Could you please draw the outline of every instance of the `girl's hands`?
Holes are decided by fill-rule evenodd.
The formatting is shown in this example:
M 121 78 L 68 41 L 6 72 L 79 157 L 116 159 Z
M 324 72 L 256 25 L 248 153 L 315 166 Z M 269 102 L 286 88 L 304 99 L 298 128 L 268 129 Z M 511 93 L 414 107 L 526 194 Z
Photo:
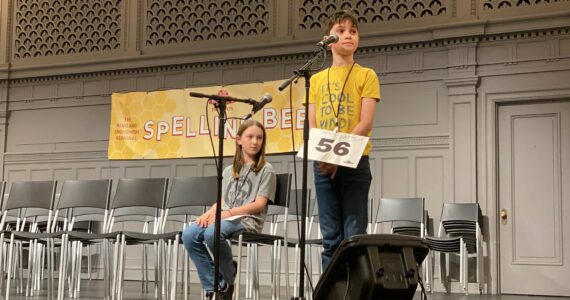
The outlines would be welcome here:
M 208 211 L 200 216 L 195 221 L 196 224 L 203 228 L 205 228 L 215 223 L 215 210 L 211 211 Z M 232 216 L 231 212 L 229 210 L 225 210 L 221 212 L 221 218 L 222 220 L 228 218 Z
M 196 219 L 196 224 L 203 228 L 207 227 L 215 221 L 215 211 L 213 211 L 209 210 Z

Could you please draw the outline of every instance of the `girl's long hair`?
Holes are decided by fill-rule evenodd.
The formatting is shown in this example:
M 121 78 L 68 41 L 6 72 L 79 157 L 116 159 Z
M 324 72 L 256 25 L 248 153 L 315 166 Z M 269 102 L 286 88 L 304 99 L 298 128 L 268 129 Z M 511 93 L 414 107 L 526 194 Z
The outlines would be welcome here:
M 265 156 L 266 139 L 267 139 L 266 133 L 265 129 L 261 123 L 252 119 L 250 119 L 243 122 L 239 128 L 237 133 L 238 137 L 242 136 L 245 130 L 252 126 L 256 126 L 262 129 L 263 133 L 263 139 L 261 147 L 259 151 L 255 156 L 253 165 L 251 166 L 251 170 L 257 173 L 261 170 L 266 163 Z M 241 145 L 238 144 L 236 138 L 236 151 L 234 156 L 233 165 L 233 172 L 232 176 L 235 178 L 239 178 L 240 171 L 244 165 L 244 161 L 242 149 Z

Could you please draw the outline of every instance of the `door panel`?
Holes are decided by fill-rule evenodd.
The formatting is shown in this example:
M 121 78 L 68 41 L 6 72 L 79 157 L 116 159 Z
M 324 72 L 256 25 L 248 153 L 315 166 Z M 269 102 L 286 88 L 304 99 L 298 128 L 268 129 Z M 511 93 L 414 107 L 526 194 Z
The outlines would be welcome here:
M 499 154 L 499 208 L 506 213 L 506 218 L 500 220 L 500 259 L 501 293 L 570 296 L 570 286 L 567 279 L 570 273 L 570 102 L 553 102 L 547 103 L 499 106 L 498 134 Z

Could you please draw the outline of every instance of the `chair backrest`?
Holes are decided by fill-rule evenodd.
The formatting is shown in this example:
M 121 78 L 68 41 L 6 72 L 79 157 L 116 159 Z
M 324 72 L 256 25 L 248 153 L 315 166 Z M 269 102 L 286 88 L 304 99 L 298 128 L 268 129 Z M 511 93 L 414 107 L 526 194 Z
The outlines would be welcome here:
M 292 190 L 291 193 L 288 206 L 289 210 L 289 216 L 298 215 L 300 216 L 302 212 L 301 208 L 302 196 L 302 192 L 301 188 L 296 190 Z M 307 189 L 307 207 L 306 211 L 307 213 L 307 217 L 310 217 L 313 210 L 313 203 L 314 202 L 310 201 L 311 197 L 311 189 Z
M 0 229 L 4 229 L 6 223 L 10 217 L 16 215 L 20 218 L 33 218 L 35 223 L 37 221 L 39 216 L 43 222 L 45 220 L 50 221 L 51 214 L 54 201 L 57 182 L 55 181 L 18 181 L 12 183 L 9 195 L 5 205 L 5 209 L 3 212 L 2 220 L 0 223 Z M 46 228 L 51 228 L 49 223 Z M 17 230 L 23 230 L 23 228 L 17 228 Z M 13 213 L 17 210 L 17 214 Z
M 59 198 L 55 202 L 54 208 L 56 217 L 62 216 L 67 218 L 68 223 L 64 225 L 64 230 L 75 230 L 76 226 L 72 223 L 82 221 L 91 224 L 86 221 L 94 221 L 106 223 L 107 215 L 107 210 L 109 206 L 112 183 L 111 179 L 100 179 L 98 180 L 66 180 L 63 185 Z
M 217 176 L 206 176 L 204 177 L 177 177 L 173 178 L 165 208 L 169 209 L 171 214 L 178 210 L 175 208 L 205 206 L 210 206 L 216 202 L 217 192 Z
M 113 224 L 120 222 L 126 222 L 130 221 L 147 223 L 154 222 L 154 234 L 162 229 L 160 227 L 163 208 L 166 200 L 166 194 L 168 182 L 168 178 L 138 178 L 136 179 L 120 179 L 118 182 L 116 192 L 110 207 L 110 221 L 107 227 L 110 232 L 113 228 Z
M 398 221 L 408 221 L 422 223 L 424 216 L 424 198 L 381 198 L 379 202 L 376 221 L 378 223 Z
M 18 181 L 12 183 L 5 209 L 7 210 L 25 208 L 35 208 L 49 210 L 52 208 L 55 195 L 57 181 Z
M 205 176 L 203 177 L 176 177 L 172 179 L 172 182 L 165 206 L 166 211 L 162 227 L 164 228 L 168 226 L 166 222 L 170 222 L 183 223 L 183 227 L 193 219 L 207 211 L 207 207 L 216 203 L 217 193 L 217 176 Z
M 441 222 L 460 222 L 464 221 L 473 222 L 478 222 L 480 225 L 482 220 L 482 215 L 480 207 L 478 203 L 444 203 L 442 210 Z
M 110 179 L 102 179 L 98 180 L 66 180 L 63 184 L 59 199 L 56 202 L 55 209 L 80 208 L 78 207 L 87 208 L 108 209 L 109 204 L 112 182 Z
M 273 205 L 283 206 L 287 206 L 289 200 L 290 192 L 291 181 L 292 175 L 289 173 L 285 173 L 276 175 L 277 179 L 275 200 L 273 198 Z
M 137 178 L 135 179 L 119 179 L 114 198 L 111 204 L 111 208 L 114 209 L 125 207 L 136 206 L 158 208 L 162 208 L 165 200 L 168 181 L 168 178 Z
M 392 223 L 401 221 L 414 222 L 419 228 L 420 235 L 423 236 L 424 224 L 424 198 L 417 198 L 381 198 L 378 204 L 375 223 L 373 229 L 373 233 L 376 233 L 378 225 L 387 222 L 392 222 Z

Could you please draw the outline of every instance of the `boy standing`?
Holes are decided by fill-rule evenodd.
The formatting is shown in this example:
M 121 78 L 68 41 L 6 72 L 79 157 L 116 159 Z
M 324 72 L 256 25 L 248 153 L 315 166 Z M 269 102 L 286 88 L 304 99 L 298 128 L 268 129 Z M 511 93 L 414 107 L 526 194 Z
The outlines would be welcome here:
M 358 47 L 359 41 L 358 23 L 356 18 L 350 11 L 338 11 L 329 19 L 327 34 L 336 34 L 339 38 L 338 42 L 330 45 L 332 53 L 332 66 L 316 74 L 311 78 L 310 97 L 308 110 L 309 116 L 309 127 L 354 134 L 364 136 L 370 136 L 377 103 L 380 99 L 380 89 L 377 74 L 371 69 L 363 67 L 355 63 L 353 56 Z M 368 218 L 368 194 L 372 179 L 368 155 L 372 146 L 369 141 L 356 169 L 319 162 L 314 163 L 315 184 L 321 229 L 323 240 L 322 265 L 324 271 L 328 266 L 330 259 L 342 240 L 346 239 L 354 235 L 366 233 Z

